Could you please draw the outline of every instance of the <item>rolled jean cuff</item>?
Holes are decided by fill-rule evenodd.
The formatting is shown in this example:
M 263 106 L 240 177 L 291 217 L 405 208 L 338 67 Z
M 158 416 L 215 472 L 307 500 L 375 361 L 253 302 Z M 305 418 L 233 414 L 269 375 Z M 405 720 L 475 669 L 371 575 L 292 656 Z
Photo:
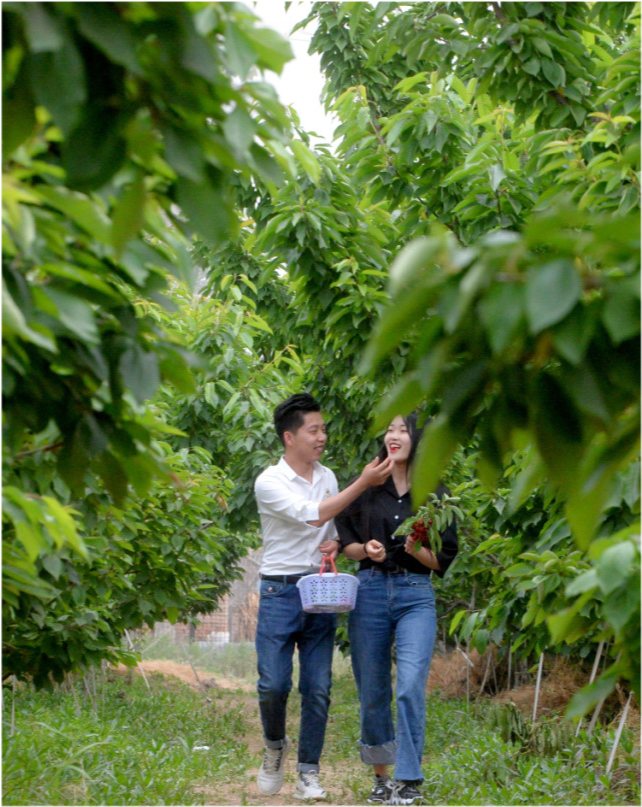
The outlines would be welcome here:
M 394 764 L 396 753 L 396 741 L 389 741 L 380 745 L 367 745 L 363 743 L 360 744 L 360 752 L 362 763 L 373 765 L 389 765 Z
M 296 768 L 297 772 L 308 773 L 313 772 L 318 774 L 320 770 L 319 764 L 306 763 L 302 763 L 298 762 Z
M 264 737 L 264 741 L 266 748 L 273 750 L 280 750 L 285 744 L 285 739 L 272 741 Z

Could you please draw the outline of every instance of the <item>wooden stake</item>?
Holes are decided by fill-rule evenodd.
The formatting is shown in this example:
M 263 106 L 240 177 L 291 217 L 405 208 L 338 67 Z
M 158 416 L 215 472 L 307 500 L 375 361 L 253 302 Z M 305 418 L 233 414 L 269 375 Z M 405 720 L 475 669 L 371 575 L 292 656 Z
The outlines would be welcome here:
M 544 658 L 544 654 L 543 651 L 540 655 L 538 672 L 537 677 L 535 694 L 532 721 L 535 722 L 537 710 L 542 674 Z
M 614 741 L 614 743 L 608 762 L 606 770 L 607 776 L 610 772 L 615 758 L 616 751 L 621 738 L 626 718 L 632 698 L 632 693 L 630 693 L 624 708 L 618 727 Z
M 589 736 L 591 736 L 595 728 L 600 713 L 606 699 L 606 696 L 601 698 L 596 707 L 590 722 L 589 727 L 587 732 Z M 621 656 L 621 651 L 616 658 L 615 663 L 616 665 Z
M 462 654 L 465 659 L 467 663 L 466 672 L 466 683 L 467 705 L 467 710 L 469 709 L 470 701 L 470 670 L 473 665 L 469 657 L 460 647 L 458 641 L 456 646 L 458 651 Z
M 12 703 L 11 718 L 10 737 L 14 737 L 15 725 L 15 704 L 16 682 L 16 678 L 17 677 L 13 676 L 12 683 Z
M 599 663 L 603 649 L 604 645 L 604 640 L 601 640 L 599 643 L 590 677 L 589 686 L 595 679 Z M 575 735 L 575 737 L 578 737 L 582 726 L 583 718 L 580 718 Z
M 508 652 L 508 666 L 507 687 L 507 691 L 510 691 L 511 687 L 511 675 L 512 653 L 512 637 L 509 637 Z
M 482 681 L 479 696 L 483 694 L 484 689 L 489 674 L 491 661 L 492 661 L 492 652 L 490 652 L 489 655 L 484 675 Z
M 202 691 L 208 703 L 212 702 L 210 698 L 208 697 L 207 692 L 201 680 L 198 675 L 187 650 L 183 642 L 179 638 L 179 643 L 187 660 Z
M 151 688 L 146 676 L 143 668 L 140 662 L 141 661 L 137 661 L 137 665 L 140 671 L 148 689 L 151 693 Z M 124 633 L 129 643 L 131 650 L 135 652 L 134 646 L 128 631 L 125 629 Z

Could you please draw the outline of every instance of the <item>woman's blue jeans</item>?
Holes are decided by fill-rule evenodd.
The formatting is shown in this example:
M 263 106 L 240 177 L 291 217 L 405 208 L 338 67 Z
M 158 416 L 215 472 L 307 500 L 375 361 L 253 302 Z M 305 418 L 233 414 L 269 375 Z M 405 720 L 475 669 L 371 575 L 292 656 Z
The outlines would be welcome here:
M 384 574 L 376 568 L 360 571 L 356 607 L 350 614 L 349 623 L 352 663 L 359 694 L 361 713 L 361 759 L 368 764 L 395 765 L 395 778 L 403 780 L 423 780 L 421 765 L 425 732 L 425 693 L 436 633 L 436 614 L 434 593 L 429 575 L 408 573 Z M 396 734 L 392 712 L 392 652 L 393 640 L 396 644 L 396 703 L 397 721 Z
M 258 685 L 259 705 L 266 746 L 270 748 L 281 748 L 286 734 L 286 709 L 288 696 L 292 687 L 293 651 L 298 646 L 300 664 L 299 689 L 301 696 L 301 712 L 297 770 L 304 772 L 318 771 L 320 757 L 323 746 L 330 702 L 332 657 L 337 620 L 336 614 L 311 614 L 303 611 L 297 585 L 261 579 L 256 644 L 259 678 Z

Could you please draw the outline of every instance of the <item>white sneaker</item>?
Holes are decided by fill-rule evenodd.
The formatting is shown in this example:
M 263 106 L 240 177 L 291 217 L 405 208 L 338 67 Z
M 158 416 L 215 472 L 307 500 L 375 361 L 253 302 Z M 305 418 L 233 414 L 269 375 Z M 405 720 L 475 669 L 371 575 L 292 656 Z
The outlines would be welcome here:
M 300 772 L 295 791 L 293 795 L 295 798 L 304 800 L 309 799 L 321 800 L 325 799 L 327 795 L 325 790 L 321 786 L 316 772 Z
M 284 741 L 284 745 L 279 749 L 274 749 L 266 748 L 261 766 L 258 773 L 257 784 L 259 792 L 264 795 L 273 795 L 278 793 L 282 786 L 284 779 L 284 764 L 290 743 L 287 736 Z

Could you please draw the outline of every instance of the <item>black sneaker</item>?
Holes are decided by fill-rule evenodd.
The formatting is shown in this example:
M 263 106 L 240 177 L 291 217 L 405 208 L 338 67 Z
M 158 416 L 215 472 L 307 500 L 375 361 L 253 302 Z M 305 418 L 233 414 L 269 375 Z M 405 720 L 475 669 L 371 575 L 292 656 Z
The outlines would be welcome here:
M 385 776 L 375 775 L 372 789 L 367 799 L 367 803 L 372 804 L 389 804 L 393 787 L 393 783 L 389 776 Z
M 421 802 L 423 798 L 421 791 L 417 788 L 417 783 L 413 781 L 407 781 L 400 780 L 392 782 L 392 789 L 389 804 L 396 805 L 410 805 Z

